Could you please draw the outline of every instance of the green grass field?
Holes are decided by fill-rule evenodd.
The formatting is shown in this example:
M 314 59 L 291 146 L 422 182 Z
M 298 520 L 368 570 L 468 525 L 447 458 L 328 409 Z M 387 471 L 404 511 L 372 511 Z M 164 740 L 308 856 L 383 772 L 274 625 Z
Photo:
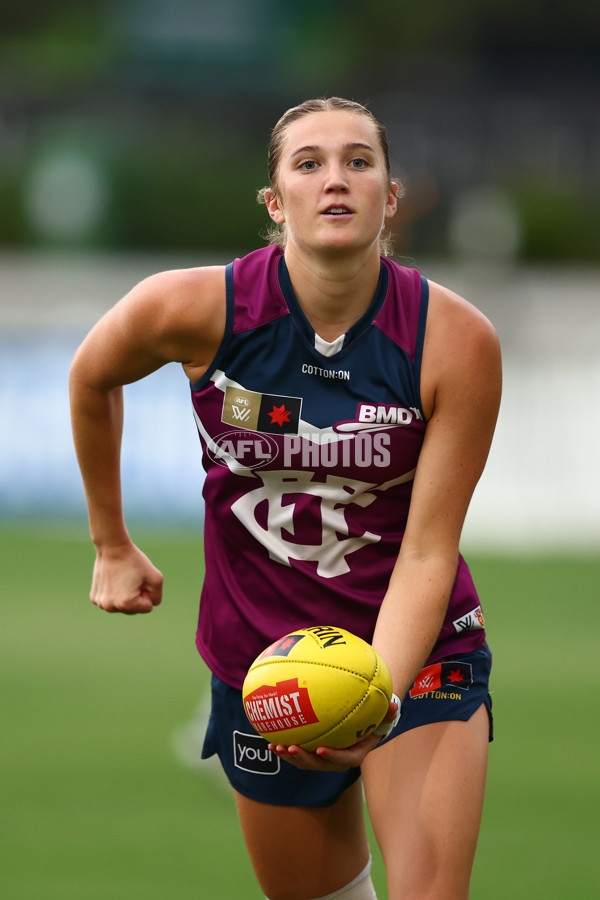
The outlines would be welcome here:
M 105 615 L 87 602 L 93 553 L 83 527 L 79 536 L 57 527 L 31 529 L 6 523 L 0 529 L 0 581 L 2 596 L 1 668 L 4 715 L 2 749 L 2 832 L 0 844 L 0 895 L 7 900 L 261 900 L 245 855 L 229 791 L 209 766 L 202 775 L 179 764 L 172 750 L 173 734 L 191 718 L 209 680 L 193 646 L 202 563 L 199 539 L 183 536 L 137 538 L 166 576 L 164 604 L 149 617 L 126 617 Z M 472 889 L 473 899 L 586 900 L 600 896 L 600 870 L 597 847 L 600 820 L 598 609 L 600 556 L 517 558 L 470 556 L 470 562 L 483 599 L 494 658 L 493 685 L 496 737 L 491 749 L 488 791 Z M 381 900 L 387 896 L 382 865 L 374 846 L 374 880 Z

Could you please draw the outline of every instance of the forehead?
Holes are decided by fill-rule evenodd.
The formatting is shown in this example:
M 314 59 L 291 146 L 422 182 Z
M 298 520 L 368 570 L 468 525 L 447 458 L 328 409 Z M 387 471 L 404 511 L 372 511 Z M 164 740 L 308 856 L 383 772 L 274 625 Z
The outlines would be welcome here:
M 381 153 L 380 142 L 375 124 L 365 116 L 347 110 L 329 110 L 310 113 L 287 125 L 283 145 L 283 157 L 293 154 L 295 150 L 304 146 L 316 146 L 328 149 L 351 143 L 365 143 Z

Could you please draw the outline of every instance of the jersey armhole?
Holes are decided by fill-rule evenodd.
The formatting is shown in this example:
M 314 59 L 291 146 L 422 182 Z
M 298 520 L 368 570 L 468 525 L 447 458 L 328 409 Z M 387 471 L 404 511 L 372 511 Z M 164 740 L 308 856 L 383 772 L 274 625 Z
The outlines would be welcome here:
M 415 388 L 417 393 L 419 408 L 423 416 L 424 421 L 427 421 L 423 408 L 421 394 L 421 372 L 424 343 L 429 299 L 429 284 L 427 279 L 421 275 L 421 297 L 417 330 L 413 368 L 415 383 Z
M 215 370 L 217 369 L 227 349 L 233 329 L 234 317 L 234 291 L 233 268 L 233 261 L 226 266 L 225 274 L 226 286 L 226 320 L 223 338 L 212 362 L 200 379 L 190 385 L 192 391 L 197 391 L 203 388 L 207 384 Z

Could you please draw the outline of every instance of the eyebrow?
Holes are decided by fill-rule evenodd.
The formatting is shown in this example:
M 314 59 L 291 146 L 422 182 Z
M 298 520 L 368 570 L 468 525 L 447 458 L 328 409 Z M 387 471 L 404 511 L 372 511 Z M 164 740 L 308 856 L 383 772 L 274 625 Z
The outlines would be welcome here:
M 360 142 L 350 142 L 343 145 L 343 150 L 353 150 L 362 149 L 375 153 L 374 148 L 368 144 Z M 291 153 L 289 158 L 291 159 L 300 154 L 308 152 L 315 152 L 321 150 L 320 145 L 307 145 L 297 149 Z

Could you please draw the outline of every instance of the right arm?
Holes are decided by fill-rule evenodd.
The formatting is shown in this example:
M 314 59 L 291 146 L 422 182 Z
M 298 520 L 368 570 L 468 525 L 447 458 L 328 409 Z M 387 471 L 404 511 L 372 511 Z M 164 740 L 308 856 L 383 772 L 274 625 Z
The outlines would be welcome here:
M 129 613 L 148 612 L 161 601 L 163 577 L 130 539 L 123 515 L 120 474 L 120 454 L 123 419 L 123 385 L 139 380 L 169 362 L 180 362 L 191 380 L 199 379 L 213 359 L 224 333 L 225 317 L 225 280 L 222 266 L 161 273 L 143 281 L 101 319 L 88 335 L 76 353 L 70 371 L 71 414 L 75 447 L 86 493 L 91 535 L 96 551 L 91 597 L 94 603 L 105 610 Z

